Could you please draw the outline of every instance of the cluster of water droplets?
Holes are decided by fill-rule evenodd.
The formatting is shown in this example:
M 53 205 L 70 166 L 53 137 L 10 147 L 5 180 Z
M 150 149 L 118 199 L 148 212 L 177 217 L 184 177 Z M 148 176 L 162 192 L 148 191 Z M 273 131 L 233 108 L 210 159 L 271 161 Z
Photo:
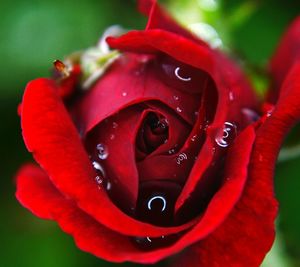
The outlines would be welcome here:
M 96 153 L 96 157 L 94 156 L 90 156 L 90 157 L 92 160 L 92 165 L 96 173 L 95 180 L 96 183 L 99 189 L 104 189 L 108 191 L 110 190 L 112 186 L 111 182 L 107 179 L 105 170 L 101 162 L 107 159 L 109 155 L 106 145 L 100 143 L 98 144 L 97 144 L 95 149 Z

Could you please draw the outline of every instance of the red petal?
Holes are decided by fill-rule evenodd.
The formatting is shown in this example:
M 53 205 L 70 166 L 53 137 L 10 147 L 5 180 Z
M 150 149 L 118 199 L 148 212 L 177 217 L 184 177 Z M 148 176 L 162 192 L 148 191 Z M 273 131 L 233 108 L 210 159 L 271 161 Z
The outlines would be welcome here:
M 271 61 L 270 69 L 273 80 L 272 83 L 272 90 L 269 97 L 272 102 L 276 101 L 278 97 L 279 91 L 285 78 L 292 67 L 300 58 L 300 17 L 298 17 L 290 26 L 289 28 L 283 36 Z
M 143 263 L 148 263 L 153 257 L 156 252 L 150 252 L 146 253 L 137 248 L 129 238 L 116 233 L 103 226 L 79 209 L 72 200 L 68 200 L 62 196 L 50 181 L 45 172 L 40 168 L 32 164 L 27 164 L 21 168 L 17 175 L 17 189 L 16 196 L 21 203 L 33 213 L 37 216 L 42 218 L 56 220 L 64 232 L 73 236 L 78 247 L 83 250 L 106 260 L 116 262 L 131 261 L 135 261 Z
M 240 114 L 240 110 L 245 107 L 255 109 L 257 105 L 257 100 L 254 93 L 251 89 L 245 78 L 241 72 L 233 63 L 218 52 L 198 44 L 189 39 L 173 33 L 162 30 L 154 29 L 155 30 L 137 31 L 132 31 L 118 38 L 108 38 L 108 42 L 111 47 L 125 51 L 129 51 L 137 53 L 164 53 L 179 61 L 205 71 L 211 76 L 215 83 L 218 91 L 218 106 L 214 122 L 216 127 L 220 129 L 225 121 L 232 117 L 236 120 L 241 120 L 241 118 L 236 118 L 237 114 Z M 238 98 L 238 102 L 234 100 Z
M 121 111 L 121 112 L 101 123 L 96 129 L 91 132 L 86 141 L 88 144 L 88 151 L 94 151 L 97 144 L 102 143 L 107 147 L 109 156 L 104 160 L 99 160 L 99 157 L 96 161 L 100 163 L 104 169 L 106 176 L 112 184 L 112 187 L 109 193 L 114 195 L 117 194 L 116 199 L 122 199 L 122 206 L 127 207 L 127 209 L 135 207 L 138 191 L 138 176 L 135 159 L 135 147 L 136 135 L 141 123 L 141 108 L 136 107 L 132 107 Z
M 273 184 L 273 175 L 277 156 L 284 137 L 294 124 L 298 122 L 300 118 L 300 64 L 295 64 L 285 81 L 281 90 L 281 95 L 273 113 L 258 130 L 254 148 L 251 157 L 251 162 L 249 168 L 249 177 L 241 199 L 228 218 L 212 235 L 187 250 L 181 261 L 178 261 L 178 265 L 183 264 L 190 267 L 203 266 L 215 267 L 220 266 L 245 266 L 254 267 L 259 266 L 268 250 L 270 249 L 274 239 L 274 221 L 277 214 L 277 203 L 274 197 Z
M 78 106 L 75 107 L 77 122 L 84 134 L 88 132 L 100 122 L 106 118 L 129 106 L 151 100 L 159 101 L 168 106 L 174 110 L 180 105 L 182 111 L 179 115 L 192 125 L 195 119 L 194 111 L 198 110 L 199 100 L 193 96 L 185 93 L 179 90 L 175 90 L 165 85 L 158 75 L 156 70 L 153 64 L 148 65 L 142 62 L 143 56 L 136 56 L 125 53 L 111 68 L 98 82 L 81 100 Z M 180 103 L 174 99 L 174 93 L 181 99 Z
M 199 39 L 173 19 L 173 17 L 168 14 L 158 3 L 157 5 L 157 1 L 145 0 L 144 1 L 140 1 L 139 5 L 139 9 L 143 12 L 141 13 L 146 13 L 149 17 L 148 24 L 147 22 L 146 30 L 153 29 L 161 29 L 178 34 L 179 35 L 187 38 L 193 40 L 203 46 L 207 47 L 208 45 L 204 42 Z
M 200 167 L 196 164 L 190 176 L 193 181 L 188 181 L 178 201 L 177 208 L 179 208 L 185 201 L 188 195 L 193 191 L 201 176 L 211 163 L 212 159 L 212 154 L 211 152 L 214 147 L 215 137 L 222 128 L 225 121 L 238 123 L 242 130 L 245 126 L 243 121 L 244 119 L 241 110 L 246 107 L 254 110 L 258 104 L 255 96 L 239 69 L 221 54 L 206 47 L 201 46 L 181 36 L 161 30 L 148 30 L 146 31 L 132 31 L 118 38 L 109 38 L 108 41 L 112 47 L 127 51 L 144 52 L 163 52 L 184 63 L 206 71 L 215 81 L 218 92 L 218 103 L 215 117 L 208 130 L 208 137 L 200 153 L 199 160 Z
M 46 171 L 54 184 L 63 194 L 77 202 L 78 206 L 97 220 L 102 224 L 116 231 L 127 235 L 138 236 L 157 236 L 166 235 L 179 232 L 191 226 L 194 222 L 178 227 L 171 227 L 167 228 L 159 227 L 137 221 L 120 211 L 111 201 L 104 190 L 99 190 L 94 181 L 95 174 L 90 161 L 82 145 L 78 134 L 60 98 L 57 93 L 54 81 L 43 79 L 38 79 L 29 83 L 26 89 L 23 100 L 22 111 L 22 122 L 23 136 L 27 147 L 29 151 L 33 152 L 35 158 Z
M 17 178 L 17 188 L 16 197 L 21 204 L 28 209 L 35 215 L 41 218 L 46 219 L 52 219 L 52 215 L 51 210 L 53 206 L 57 209 L 61 208 L 56 198 L 61 198 L 61 194 L 57 190 L 49 181 L 46 175 L 42 170 L 42 169 L 33 164 L 26 164 L 19 170 L 16 176 Z

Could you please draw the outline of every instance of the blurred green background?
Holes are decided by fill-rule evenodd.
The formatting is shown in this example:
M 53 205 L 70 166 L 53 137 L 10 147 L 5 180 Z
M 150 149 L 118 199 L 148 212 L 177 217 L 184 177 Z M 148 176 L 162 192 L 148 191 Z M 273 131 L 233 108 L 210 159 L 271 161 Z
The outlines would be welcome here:
M 113 24 L 119 24 L 129 29 L 134 28 L 142 29 L 147 20 L 135 11 L 135 1 L 113 0 L 109 1 L 89 0 L 79 2 L 58 0 L 47 1 L 37 0 L 0 1 L 0 57 L 2 61 L 0 69 L 0 121 L 2 122 L 0 144 L 1 149 L 0 184 L 0 209 L 1 213 L 0 228 L 0 266 L 7 267 L 72 267 L 117 266 L 98 259 L 77 249 L 71 238 L 58 229 L 56 223 L 44 221 L 36 218 L 18 204 L 14 196 L 15 189 L 13 178 L 18 167 L 24 162 L 32 159 L 26 151 L 22 140 L 18 117 L 16 110 L 26 83 L 35 78 L 48 75 L 54 59 L 60 59 L 71 52 L 94 45 L 105 28 Z M 265 68 L 280 36 L 289 23 L 300 13 L 300 4 L 293 0 L 277 1 L 246 1 L 234 0 L 219 2 L 211 0 L 167 0 L 163 2 L 179 20 L 189 23 L 206 22 L 211 24 L 219 33 L 228 52 L 239 60 L 259 90 L 263 90 L 268 82 L 265 76 Z M 300 201 L 299 193 L 300 187 L 300 156 L 278 163 L 276 174 L 276 191 L 280 204 L 280 217 L 278 221 L 279 239 L 263 266 L 276 267 L 300 266 L 300 215 L 299 211 Z M 123 264 L 123 266 L 135 266 L 128 264 Z

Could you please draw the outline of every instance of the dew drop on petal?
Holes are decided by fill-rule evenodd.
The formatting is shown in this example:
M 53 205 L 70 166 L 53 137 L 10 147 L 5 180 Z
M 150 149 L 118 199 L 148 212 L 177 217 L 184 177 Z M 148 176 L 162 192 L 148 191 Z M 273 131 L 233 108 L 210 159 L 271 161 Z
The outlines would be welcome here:
M 127 96 L 127 92 L 122 92 L 122 96 L 125 97 Z
M 192 142 L 196 142 L 195 141 L 197 137 L 197 135 L 193 135 L 191 139 Z
M 96 175 L 95 180 L 98 185 L 102 185 L 103 183 L 103 178 L 99 176 L 97 176 Z
M 106 188 L 107 191 L 111 190 L 112 185 L 110 181 L 107 181 Z
M 118 127 L 118 124 L 115 122 L 112 123 L 112 128 L 115 129 Z
M 169 150 L 168 153 L 168 154 L 173 155 L 171 154 L 175 154 L 175 149 L 173 148 Z
M 176 111 L 180 113 L 182 112 L 182 109 L 179 107 L 178 108 L 177 106 Z
M 176 67 L 174 72 L 176 77 L 180 80 L 185 82 L 189 82 L 193 79 L 190 77 L 186 76 L 182 76 L 180 73 L 180 69 L 181 69 L 180 67 Z
M 232 91 L 230 91 L 229 94 L 229 100 L 232 101 L 234 100 L 234 96 Z
M 179 97 L 175 95 L 173 96 L 174 100 L 178 101 L 179 99 Z
M 242 113 L 249 121 L 254 122 L 258 120 L 259 118 L 259 116 L 257 112 L 251 109 L 247 108 L 243 108 L 241 111 Z
M 105 174 L 103 167 L 97 162 L 97 161 L 93 161 L 92 164 L 95 170 L 100 173 L 104 178 Z
M 105 160 L 108 156 L 108 151 L 105 145 L 100 143 L 101 144 L 97 144 L 96 148 L 98 153 L 98 158 L 102 160 Z
M 221 147 L 228 147 L 236 136 L 237 132 L 237 128 L 236 125 L 230 122 L 225 122 L 223 129 L 223 135 L 215 138 L 216 143 Z
M 180 153 L 177 157 L 176 159 L 176 163 L 179 165 L 181 165 L 184 161 L 188 159 L 187 155 L 185 154 L 187 153 Z
M 272 115 L 272 111 L 268 111 L 266 114 L 267 117 L 270 117 Z
M 164 196 L 159 195 L 155 195 L 157 196 L 154 196 L 149 199 L 147 204 L 148 210 L 152 210 L 152 205 L 156 204 L 152 202 L 154 202 L 158 203 L 159 201 L 161 205 L 161 212 L 162 212 L 166 209 L 167 205 L 167 202 Z
M 165 236 L 163 235 L 159 237 L 134 237 L 133 240 L 136 245 L 141 249 L 147 251 L 159 248 L 168 246 L 172 244 L 178 240 L 179 236 L 180 235 L 175 235 Z
M 97 161 L 93 161 L 92 164 L 95 170 L 97 175 L 96 174 L 95 180 L 97 184 L 99 189 L 104 188 L 106 188 L 107 184 L 107 181 L 105 177 L 106 176 L 105 173 L 104 169 Z

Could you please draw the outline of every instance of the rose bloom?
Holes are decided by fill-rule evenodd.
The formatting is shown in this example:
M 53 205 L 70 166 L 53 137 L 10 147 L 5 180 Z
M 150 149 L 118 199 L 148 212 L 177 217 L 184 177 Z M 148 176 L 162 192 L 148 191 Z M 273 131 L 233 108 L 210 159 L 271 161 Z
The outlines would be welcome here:
M 89 51 L 70 56 L 66 62 L 55 61 L 55 74 L 52 79 L 38 78 L 27 85 L 19 110 L 25 144 L 38 164 L 28 164 L 21 168 L 17 176 L 17 199 L 37 217 L 56 221 L 64 232 L 71 234 L 79 248 L 106 260 L 116 262 L 128 261 L 146 264 L 154 263 L 177 253 L 176 261 L 170 261 L 171 266 L 259 266 L 274 241 L 274 223 L 278 204 L 274 197 L 273 173 L 277 155 L 284 137 L 300 117 L 300 66 L 298 62 L 300 53 L 300 20 L 296 21 L 285 36 L 271 63 L 272 87 L 264 102 L 259 101 L 243 74 L 233 62 L 180 26 L 154 1 L 139 1 L 139 9 L 150 17 L 147 26 L 144 31 L 131 31 L 119 37 L 110 37 L 106 40 L 111 49 L 118 49 L 119 53 L 109 49 L 106 43 L 101 42 L 102 50 Z

